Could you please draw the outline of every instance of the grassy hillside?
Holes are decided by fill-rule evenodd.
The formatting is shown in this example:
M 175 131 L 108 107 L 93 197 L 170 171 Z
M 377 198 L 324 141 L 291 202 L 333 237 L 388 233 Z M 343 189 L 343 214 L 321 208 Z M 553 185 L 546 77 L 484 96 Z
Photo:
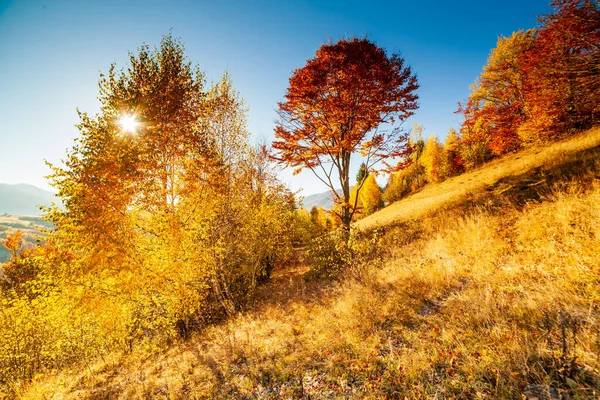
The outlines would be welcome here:
M 521 191 L 521 195 L 524 199 L 535 194 L 524 189 L 553 180 L 561 180 L 564 174 L 569 174 L 572 163 L 576 163 L 585 155 L 581 153 L 600 146 L 600 126 L 576 136 L 541 148 L 533 148 L 503 157 L 476 169 L 437 184 L 429 184 L 420 191 L 401 200 L 357 222 L 356 227 L 366 230 L 419 218 L 430 213 L 488 196 L 492 193 L 501 193 L 505 190 Z
M 600 388 L 600 129 L 546 148 L 512 155 L 442 184 L 431 186 L 360 222 L 360 228 L 386 227 L 379 234 L 365 238 L 364 245 L 377 248 L 374 257 L 348 268 L 346 278 L 335 282 L 307 282 L 303 277 L 309 266 L 302 263 L 275 271 L 252 310 L 210 328 L 164 351 L 135 350 L 130 354 L 115 354 L 69 371 L 57 371 L 36 378 L 31 386 L 12 388 L 24 398 L 70 399 L 191 398 L 333 399 L 338 398 L 516 398 L 560 398 L 599 398 Z

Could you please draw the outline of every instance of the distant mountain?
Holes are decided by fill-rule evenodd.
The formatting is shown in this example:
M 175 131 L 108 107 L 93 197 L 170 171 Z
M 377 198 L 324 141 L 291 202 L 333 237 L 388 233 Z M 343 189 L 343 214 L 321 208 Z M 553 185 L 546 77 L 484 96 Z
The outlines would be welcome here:
M 42 215 L 39 206 L 45 205 L 49 205 L 53 202 L 59 202 L 53 193 L 28 184 L 6 184 L 0 183 L 0 214 L 21 215 Z
M 325 192 L 311 195 L 304 197 L 303 204 L 303 208 L 304 208 L 310 211 L 313 206 L 321 207 L 328 210 L 332 209 L 334 202 L 332 197 L 332 193 L 330 190 Z M 341 193 L 341 189 L 337 189 L 337 193 Z

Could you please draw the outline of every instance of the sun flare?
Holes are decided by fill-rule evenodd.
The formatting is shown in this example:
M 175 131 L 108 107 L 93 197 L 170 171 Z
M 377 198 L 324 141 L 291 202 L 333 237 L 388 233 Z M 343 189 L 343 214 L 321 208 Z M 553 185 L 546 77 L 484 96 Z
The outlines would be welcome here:
M 124 115 L 119 119 L 119 123 L 124 132 L 129 132 L 134 133 L 139 124 L 139 122 L 135 120 L 135 115 L 131 115 L 127 114 L 129 115 Z

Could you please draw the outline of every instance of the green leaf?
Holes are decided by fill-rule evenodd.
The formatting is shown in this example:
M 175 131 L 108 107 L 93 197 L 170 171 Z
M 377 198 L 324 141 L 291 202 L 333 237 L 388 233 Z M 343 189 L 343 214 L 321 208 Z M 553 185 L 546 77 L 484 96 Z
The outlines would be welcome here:
M 572 379 L 568 377 L 566 377 L 566 382 L 568 386 L 572 389 L 577 389 L 578 387 L 578 386 L 577 382 Z

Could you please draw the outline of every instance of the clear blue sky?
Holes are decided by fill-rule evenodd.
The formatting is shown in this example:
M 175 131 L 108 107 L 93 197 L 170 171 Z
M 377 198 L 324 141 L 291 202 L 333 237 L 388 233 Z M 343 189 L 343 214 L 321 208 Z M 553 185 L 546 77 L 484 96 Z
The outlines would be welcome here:
M 499 36 L 537 26 L 536 16 L 550 12 L 549 0 L 461 1 L 292 1 L 285 0 L 263 1 L 176 1 L 108 0 L 0 1 L 0 183 L 26 183 L 49 188 L 43 176 L 49 174 L 44 159 L 57 164 L 78 133 L 74 125 L 78 122 L 76 108 L 93 113 L 98 112 L 98 77 L 114 62 L 120 67 L 126 66 L 128 51 L 135 51 L 143 43 L 158 45 L 162 36 L 172 30 L 173 35 L 182 39 L 189 59 L 198 64 L 211 80 L 217 80 L 227 69 L 249 108 L 249 129 L 256 136 L 272 140 L 276 105 L 283 97 L 292 71 L 303 66 L 323 42 L 350 36 L 366 36 L 390 52 L 400 52 L 420 79 L 420 108 L 406 126 L 417 122 L 425 127 L 425 135 L 435 134 L 443 138 L 449 128 L 460 126 L 460 117 L 454 113 L 458 103 L 468 96 L 469 86 L 479 74 Z M 294 177 L 284 170 L 282 180 L 294 189 L 304 188 L 303 194 L 322 192 L 326 188 L 307 172 Z

